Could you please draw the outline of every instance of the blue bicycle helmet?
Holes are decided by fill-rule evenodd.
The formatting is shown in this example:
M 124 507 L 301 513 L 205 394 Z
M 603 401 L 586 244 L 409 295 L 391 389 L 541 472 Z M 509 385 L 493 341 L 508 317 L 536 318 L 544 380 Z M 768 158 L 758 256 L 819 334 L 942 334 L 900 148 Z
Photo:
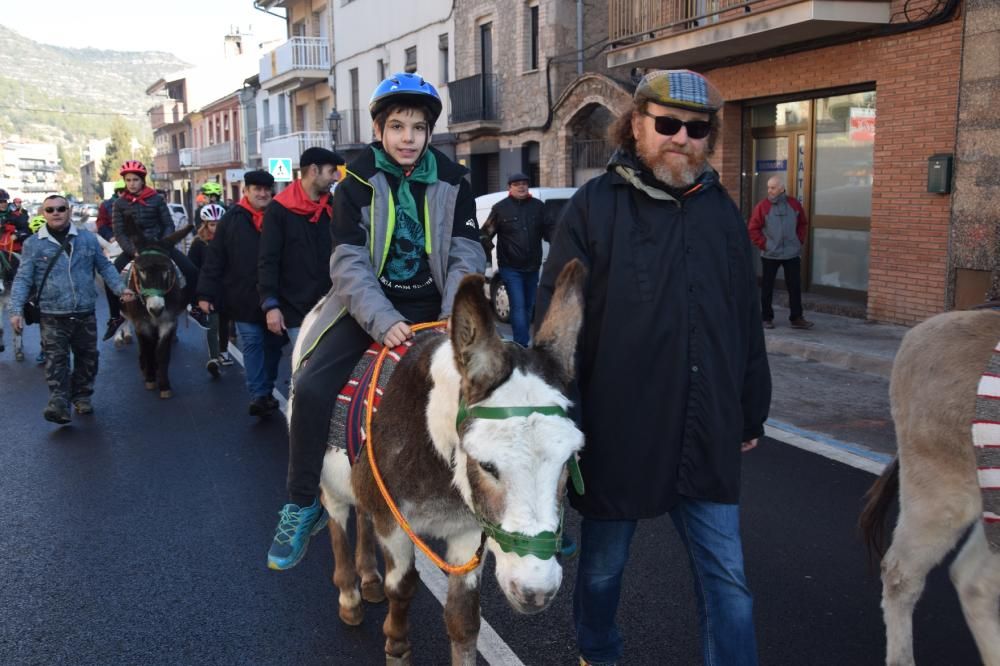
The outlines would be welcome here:
M 414 103 L 427 108 L 430 114 L 429 123 L 433 126 L 441 114 L 442 108 L 442 101 L 435 87 L 423 79 L 420 75 L 411 73 L 396 73 L 381 82 L 376 88 L 371 97 L 369 104 L 370 115 L 373 119 L 388 105 L 394 103 Z

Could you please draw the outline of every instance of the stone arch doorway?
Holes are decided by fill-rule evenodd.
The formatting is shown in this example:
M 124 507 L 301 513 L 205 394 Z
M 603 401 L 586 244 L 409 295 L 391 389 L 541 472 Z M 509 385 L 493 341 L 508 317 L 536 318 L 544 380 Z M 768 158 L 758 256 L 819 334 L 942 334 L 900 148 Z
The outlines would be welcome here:
M 542 145 L 542 171 L 551 174 L 552 186 L 578 186 L 604 171 L 611 149 L 606 139 L 607 131 L 621 110 L 628 108 L 631 98 L 631 90 L 627 84 L 598 73 L 588 73 L 580 77 L 563 92 L 553 109 L 553 127 L 559 129 L 553 132 L 547 132 Z

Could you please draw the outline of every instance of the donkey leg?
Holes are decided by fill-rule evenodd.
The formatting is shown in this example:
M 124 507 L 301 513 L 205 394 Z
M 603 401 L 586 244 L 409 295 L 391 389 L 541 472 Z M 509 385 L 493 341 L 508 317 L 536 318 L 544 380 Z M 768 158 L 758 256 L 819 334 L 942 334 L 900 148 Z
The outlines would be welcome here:
M 977 520 L 966 543 L 953 563 L 950 570 L 951 578 L 959 594 L 964 615 L 978 647 L 983 663 L 987 666 L 1000 666 L 1000 618 L 997 611 L 1000 594 L 1000 555 L 991 551 L 985 537 L 983 523 Z
M 363 599 L 370 603 L 379 603 L 385 600 L 382 575 L 378 572 L 375 551 L 376 543 L 371 519 L 368 514 L 356 506 L 356 528 L 357 536 L 355 558 L 356 567 L 361 577 L 361 591 Z
M 886 663 L 891 666 L 910 665 L 914 664 L 912 637 L 912 616 L 915 605 L 922 593 L 928 572 L 937 565 L 955 544 L 974 517 L 973 509 L 958 492 L 958 497 L 931 491 L 922 496 L 916 493 L 908 497 L 903 487 L 900 516 L 893 534 L 892 544 L 882 562 L 883 599 L 882 604 L 887 634 L 887 652 Z M 926 485 L 921 491 L 929 490 Z
M 478 569 L 462 576 L 450 575 L 447 600 L 444 609 L 444 616 L 447 630 L 451 643 L 452 666 L 474 666 L 477 662 L 477 643 L 480 626 L 480 578 Z M 477 550 L 480 542 L 480 534 L 476 532 L 471 534 L 449 540 L 448 561 L 452 564 L 460 564 L 469 560 Z
M 335 566 L 332 581 L 339 591 L 339 617 L 345 624 L 356 626 L 362 622 L 364 610 L 358 588 L 358 579 L 352 550 L 346 528 L 353 497 L 350 493 L 350 483 L 351 465 L 345 453 L 338 449 L 329 449 L 325 455 L 321 475 L 321 487 L 320 500 L 329 515 L 328 526 L 330 534 Z
M 160 390 L 159 397 L 162 399 L 170 399 L 173 395 L 168 377 L 169 365 L 171 356 L 172 342 L 176 328 L 177 327 L 173 324 L 160 328 L 159 337 L 156 347 L 156 370 L 157 382 Z
M 409 640 L 409 626 L 408 615 L 411 602 L 419 583 L 419 575 L 415 568 L 414 555 L 414 548 L 407 535 L 400 528 L 396 528 L 387 536 L 379 535 L 386 567 L 385 592 L 389 602 L 388 614 L 383 624 L 383 632 L 386 638 L 385 649 L 387 666 L 408 666 L 411 662 L 411 646 Z
M 156 389 L 155 372 L 155 346 L 156 342 L 148 330 L 144 330 L 139 333 L 139 359 L 140 369 L 144 378 L 144 387 L 148 390 Z

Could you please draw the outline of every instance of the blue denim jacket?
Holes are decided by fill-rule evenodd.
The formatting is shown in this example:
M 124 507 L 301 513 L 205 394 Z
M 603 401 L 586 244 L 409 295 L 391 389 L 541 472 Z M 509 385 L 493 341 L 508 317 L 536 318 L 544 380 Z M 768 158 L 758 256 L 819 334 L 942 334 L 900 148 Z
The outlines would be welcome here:
M 94 277 L 97 272 L 115 294 L 120 294 L 124 287 L 122 280 L 112 264 L 103 254 L 96 236 L 88 231 L 81 232 L 71 224 L 67 241 L 71 245 L 70 256 L 63 251 L 58 241 L 49 234 L 47 227 L 42 227 L 39 232 L 24 242 L 20 266 L 14 279 L 8 311 L 11 316 L 22 316 L 24 304 L 33 290 L 40 286 L 51 258 L 56 252 L 61 255 L 54 264 L 46 282 L 38 304 L 42 313 L 57 315 L 92 313 L 95 309 L 97 294 Z

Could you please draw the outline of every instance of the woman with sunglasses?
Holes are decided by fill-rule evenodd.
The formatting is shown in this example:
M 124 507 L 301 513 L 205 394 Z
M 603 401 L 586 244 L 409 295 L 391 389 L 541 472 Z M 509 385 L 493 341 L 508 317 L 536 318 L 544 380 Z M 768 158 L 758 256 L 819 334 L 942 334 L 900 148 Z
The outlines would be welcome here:
M 582 514 L 579 566 L 574 596 L 574 617 L 582 664 L 615 663 L 623 656 L 623 642 L 615 622 L 629 545 L 639 520 L 670 514 L 694 576 L 705 662 L 732 665 L 757 663 L 751 596 L 744 573 L 739 524 L 740 451 L 754 448 L 768 413 L 771 386 L 757 294 L 753 252 L 742 216 L 708 162 L 718 131 L 723 98 L 710 81 L 691 70 L 651 71 L 638 85 L 631 108 L 615 123 L 611 134 L 618 146 L 605 173 L 583 185 L 563 210 L 538 289 L 535 322 L 544 319 L 560 270 L 571 260 L 578 257 L 589 269 L 583 329 L 578 354 L 579 415 L 587 443 L 580 460 L 586 494 L 570 493 L 570 504 Z M 657 570 L 638 573 L 652 585 L 667 585 Z M 676 568 L 682 562 L 656 563 Z

